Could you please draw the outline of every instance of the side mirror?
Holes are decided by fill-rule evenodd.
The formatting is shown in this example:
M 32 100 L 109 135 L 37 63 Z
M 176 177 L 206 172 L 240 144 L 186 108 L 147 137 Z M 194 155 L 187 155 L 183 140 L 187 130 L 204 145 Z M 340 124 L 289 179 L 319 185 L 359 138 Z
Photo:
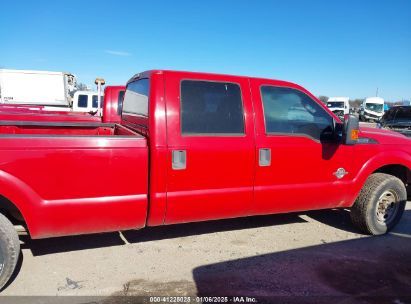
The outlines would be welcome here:
M 353 145 L 357 143 L 359 138 L 359 120 L 357 116 L 347 114 L 347 115 L 344 116 L 344 122 L 343 139 L 343 143 L 347 145 Z

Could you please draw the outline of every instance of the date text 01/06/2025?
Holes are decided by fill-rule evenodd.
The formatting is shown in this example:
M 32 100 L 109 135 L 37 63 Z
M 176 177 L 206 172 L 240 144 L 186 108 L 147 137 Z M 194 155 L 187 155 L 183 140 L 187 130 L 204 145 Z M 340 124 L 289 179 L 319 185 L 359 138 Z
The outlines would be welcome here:
M 256 303 L 258 302 L 256 298 L 252 297 L 235 296 L 231 297 L 217 296 L 219 297 L 207 296 L 198 296 L 194 297 L 186 296 L 159 296 L 157 297 L 153 296 L 149 298 L 149 303 Z

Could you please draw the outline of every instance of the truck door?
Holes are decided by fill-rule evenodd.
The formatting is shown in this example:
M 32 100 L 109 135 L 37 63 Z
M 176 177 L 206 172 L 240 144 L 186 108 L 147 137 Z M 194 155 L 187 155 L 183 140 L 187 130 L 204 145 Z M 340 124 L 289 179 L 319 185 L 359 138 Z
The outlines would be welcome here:
M 254 163 L 255 159 L 253 116 L 249 85 L 247 78 L 200 74 L 189 74 L 170 72 L 166 77 L 167 134 L 168 148 L 167 205 L 165 223 L 174 223 L 243 216 L 249 213 L 253 198 Z
M 335 207 L 341 206 L 347 199 L 353 177 L 352 166 L 353 147 L 340 144 L 333 137 L 333 116 L 314 100 L 309 94 L 298 88 L 276 82 L 252 79 L 251 84 L 256 119 L 256 153 L 255 200 L 252 213 L 259 214 L 308 210 Z

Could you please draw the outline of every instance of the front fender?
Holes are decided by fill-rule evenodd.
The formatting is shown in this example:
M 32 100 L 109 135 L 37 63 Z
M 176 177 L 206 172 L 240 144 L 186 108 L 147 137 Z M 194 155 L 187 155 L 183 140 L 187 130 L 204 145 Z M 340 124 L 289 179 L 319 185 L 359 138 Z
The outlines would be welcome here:
M 407 167 L 409 170 L 411 167 L 411 158 L 410 154 L 400 150 L 396 151 L 389 150 L 391 151 L 384 151 L 377 154 L 368 159 L 362 166 L 355 177 L 353 179 L 352 196 L 349 201 L 352 203 L 346 207 L 351 207 L 355 201 L 360 191 L 364 185 L 367 179 L 372 173 L 376 171 L 382 167 L 389 165 L 399 165 Z

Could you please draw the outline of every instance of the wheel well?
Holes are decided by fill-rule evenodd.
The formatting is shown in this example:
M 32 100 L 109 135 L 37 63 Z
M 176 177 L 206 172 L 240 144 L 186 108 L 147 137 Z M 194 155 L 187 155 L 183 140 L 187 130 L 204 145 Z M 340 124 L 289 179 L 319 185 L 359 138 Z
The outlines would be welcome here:
M 410 169 L 405 166 L 401 165 L 386 165 L 376 170 L 374 173 L 383 173 L 392 175 L 398 178 L 403 181 L 403 182 L 407 188 L 407 193 L 408 191 L 408 186 L 411 182 L 411 173 Z
M 23 216 L 19 209 L 8 199 L 0 194 L 0 213 L 1 213 L 7 217 L 13 224 L 26 224 Z

